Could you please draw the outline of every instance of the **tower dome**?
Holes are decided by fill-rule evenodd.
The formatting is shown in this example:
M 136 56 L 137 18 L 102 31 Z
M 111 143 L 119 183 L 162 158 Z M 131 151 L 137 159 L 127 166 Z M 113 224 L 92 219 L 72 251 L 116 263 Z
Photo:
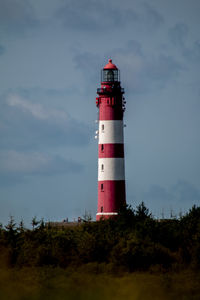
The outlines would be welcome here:
M 104 69 L 118 69 L 115 64 L 112 63 L 112 59 L 109 59 L 109 61 L 104 67 Z

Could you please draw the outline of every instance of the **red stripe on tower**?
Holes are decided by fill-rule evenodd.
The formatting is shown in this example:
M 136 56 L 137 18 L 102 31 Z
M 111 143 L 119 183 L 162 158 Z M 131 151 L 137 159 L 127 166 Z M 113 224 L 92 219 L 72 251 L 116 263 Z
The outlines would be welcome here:
M 98 206 L 96 220 L 100 220 L 102 218 L 107 218 L 112 217 L 118 214 L 120 207 L 126 203 L 125 186 L 125 177 L 124 154 L 123 114 L 125 109 L 125 103 L 123 95 L 125 91 L 121 88 L 120 81 L 119 70 L 112 62 L 111 58 L 107 64 L 103 69 L 101 75 L 101 88 L 96 89 L 99 96 L 96 100 L 96 104 L 99 109 L 99 129 L 98 131 L 99 135 L 98 158 Z

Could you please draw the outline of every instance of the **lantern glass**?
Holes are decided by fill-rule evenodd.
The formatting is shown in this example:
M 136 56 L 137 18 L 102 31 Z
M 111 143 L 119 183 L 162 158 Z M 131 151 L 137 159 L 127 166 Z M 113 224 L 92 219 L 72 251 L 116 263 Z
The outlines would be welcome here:
M 115 69 L 103 69 L 102 72 L 101 81 L 104 82 L 111 82 L 118 81 L 120 80 L 119 75 L 119 70 Z

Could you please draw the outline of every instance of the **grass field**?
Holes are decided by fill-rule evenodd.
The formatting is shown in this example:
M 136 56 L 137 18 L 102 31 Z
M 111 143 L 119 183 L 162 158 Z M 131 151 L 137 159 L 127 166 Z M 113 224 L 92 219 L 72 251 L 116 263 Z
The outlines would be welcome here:
M 85 270 L 84 266 L 78 270 L 71 269 L 69 268 L 65 270 L 58 268 L 34 268 L 12 269 L 1 269 L 0 274 L 0 300 L 12 299 L 17 300 L 34 300 L 39 299 L 43 300 L 66 299 L 82 299 L 86 300 L 103 299 L 128 299 L 134 299 L 140 300 L 148 299 L 152 300 L 185 299 L 200 299 L 200 275 L 191 271 L 186 271 L 177 273 L 171 272 L 166 273 L 158 272 L 138 272 L 130 273 L 116 272 L 115 276 L 113 272 L 109 272 L 109 268 L 103 271 L 96 267 L 91 266 L 87 266 Z

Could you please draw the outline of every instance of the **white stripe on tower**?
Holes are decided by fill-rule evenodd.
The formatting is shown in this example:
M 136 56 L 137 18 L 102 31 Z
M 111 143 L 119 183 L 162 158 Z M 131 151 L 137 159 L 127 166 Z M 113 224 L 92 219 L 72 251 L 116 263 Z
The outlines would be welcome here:
M 124 158 L 99 158 L 98 161 L 98 181 L 115 180 L 125 180 L 124 163 Z
M 100 120 L 99 123 L 99 144 L 115 144 L 117 143 L 122 144 L 124 143 L 123 128 L 123 120 Z

